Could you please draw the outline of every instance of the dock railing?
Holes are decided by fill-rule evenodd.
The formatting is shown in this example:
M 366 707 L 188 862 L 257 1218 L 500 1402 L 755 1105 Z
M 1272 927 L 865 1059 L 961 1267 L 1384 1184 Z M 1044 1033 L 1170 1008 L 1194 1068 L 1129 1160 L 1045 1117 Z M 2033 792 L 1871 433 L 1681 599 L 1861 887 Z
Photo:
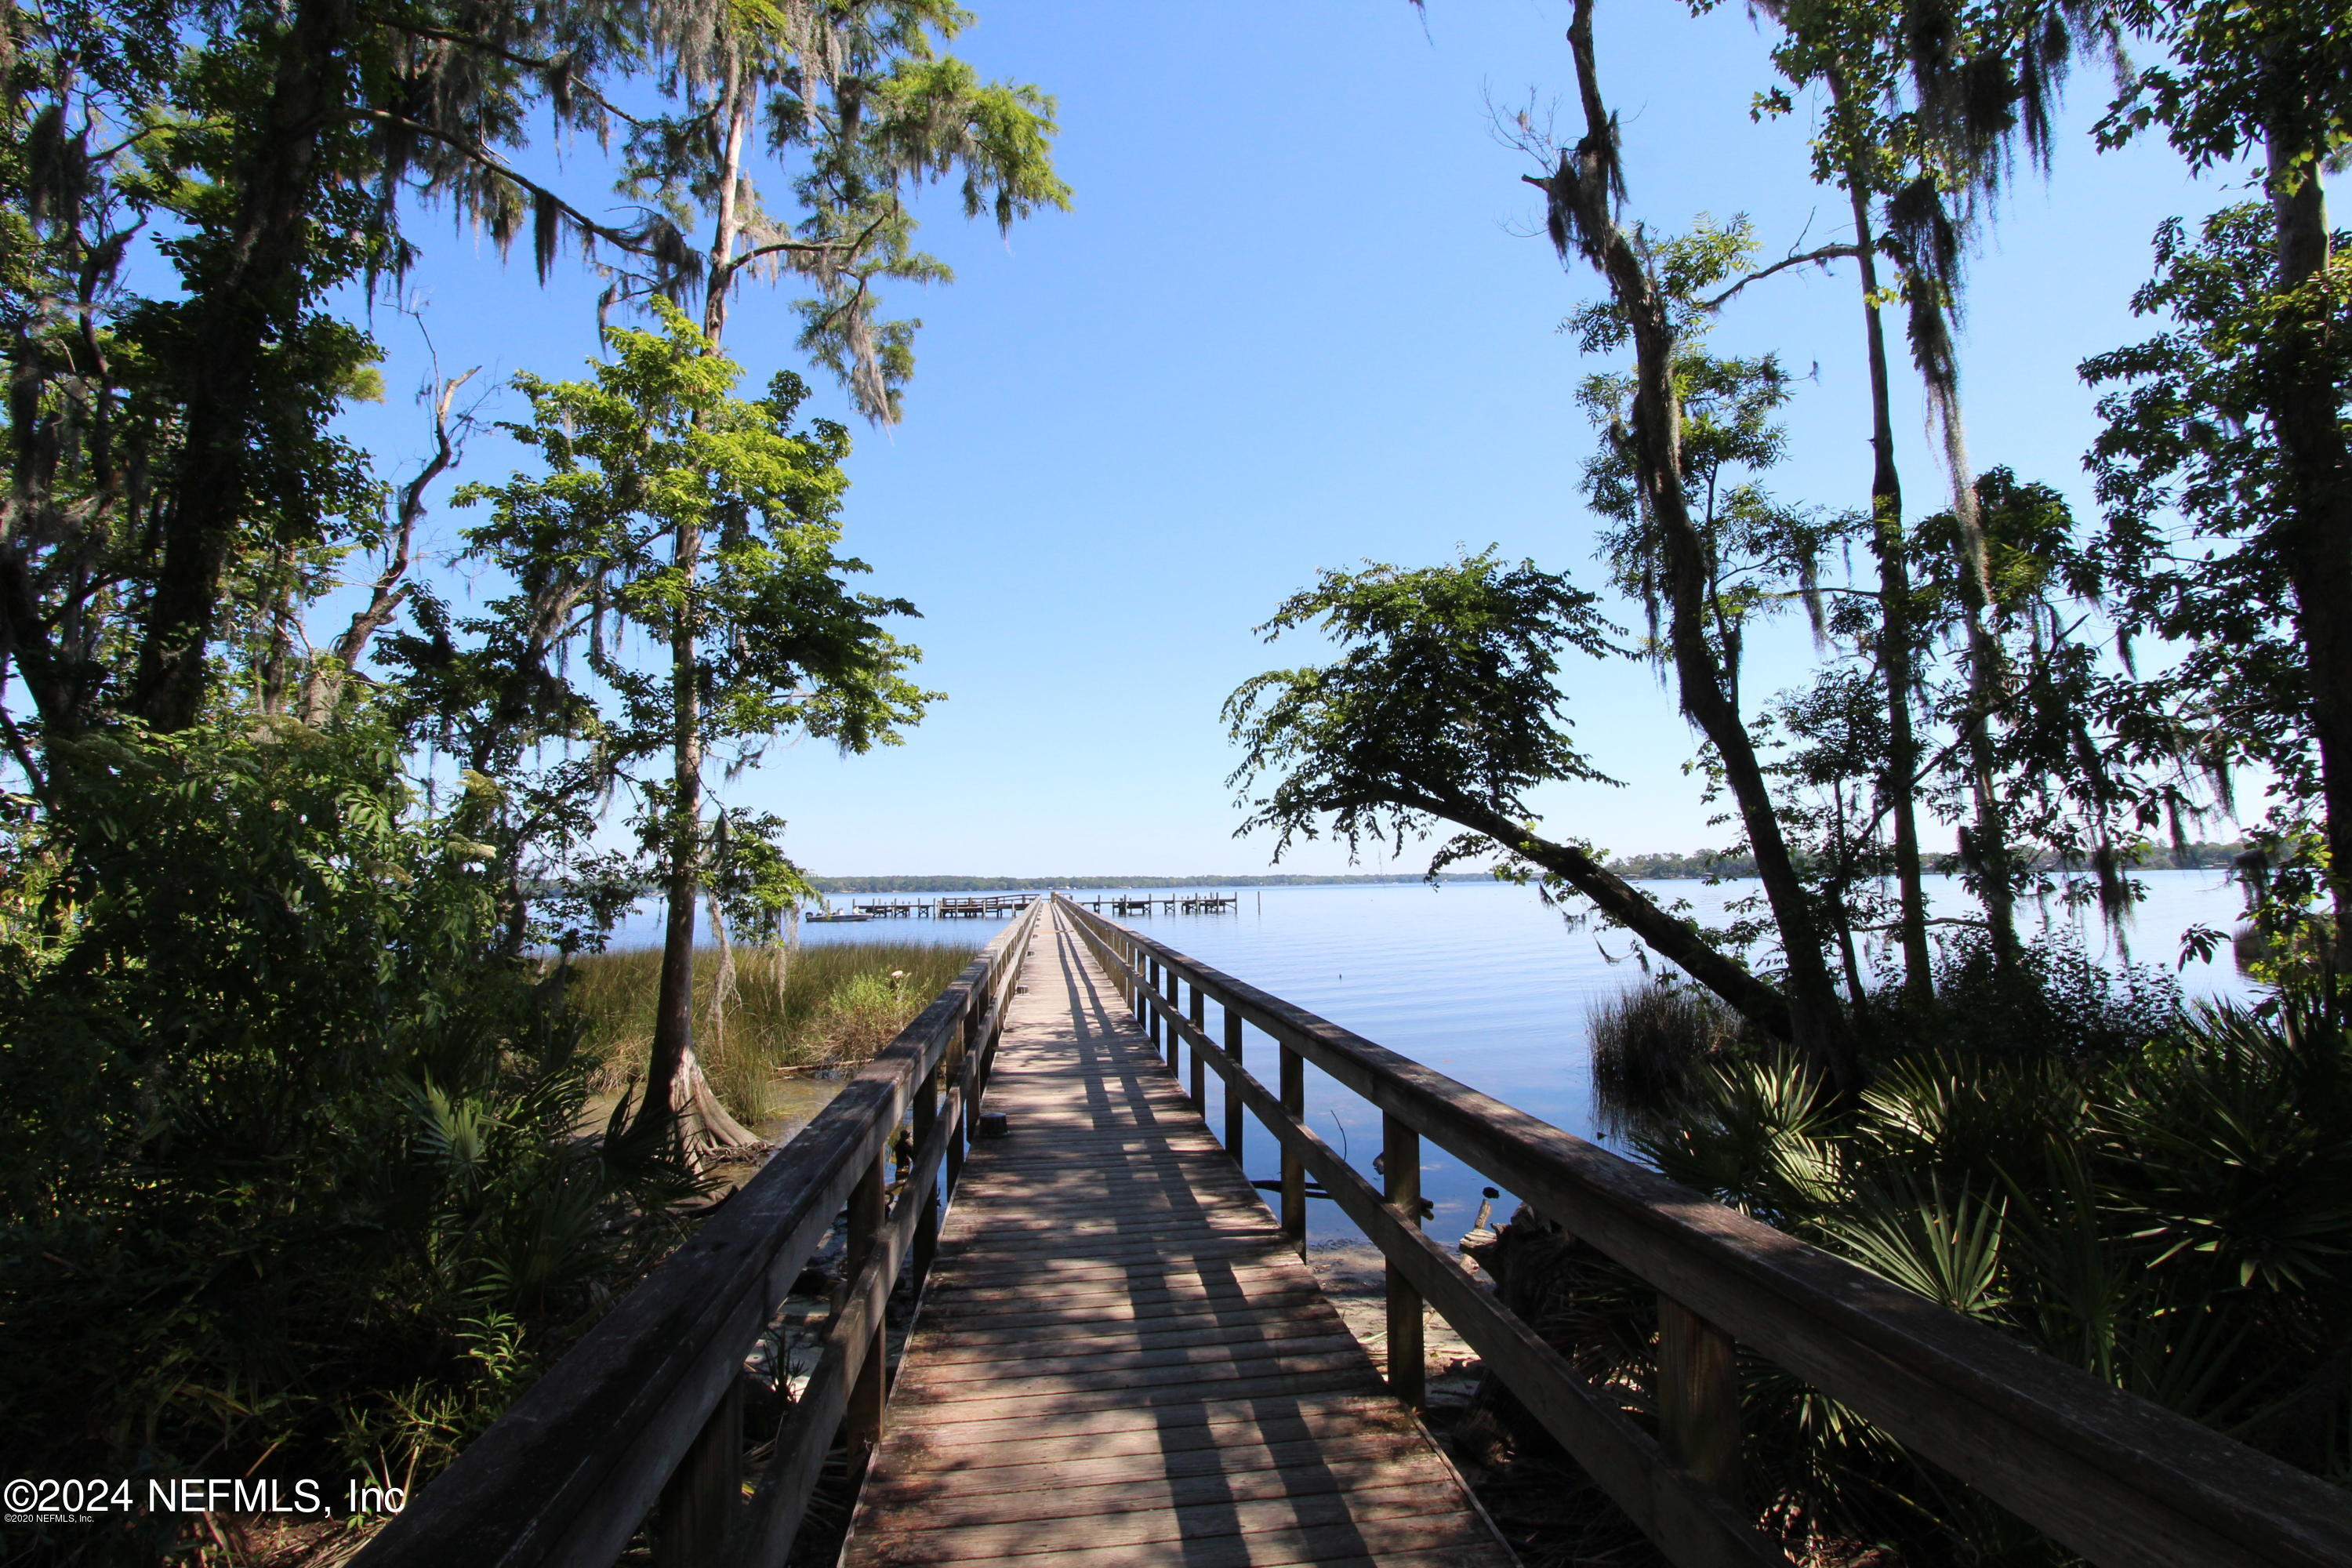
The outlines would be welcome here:
M 1421 1404 L 1423 1302 L 1434 1307 L 1534 1415 L 1679 1568 L 1786 1563 L 1742 1500 L 1737 1344 L 1743 1343 L 1856 1411 L 1906 1446 L 2092 1563 L 2110 1568 L 2309 1568 L 2352 1563 L 2352 1496 L 2044 1354 L 1091 911 L 1064 898 L 1059 905 L 1176 1071 L 1181 1047 L 1191 1047 L 1190 1094 L 1203 1112 L 1206 1070 L 1223 1081 L 1226 1149 L 1242 1158 L 1244 1110 L 1256 1116 L 1278 1143 L 1280 1223 L 1304 1247 L 1309 1175 L 1387 1259 L 1391 1385 L 1400 1400 Z M 1646 1281 L 1659 1294 L 1658 1436 L 1580 1378 L 1565 1357 L 1481 1288 L 1461 1261 L 1420 1229 L 1422 1141 L 1426 1138 Z M 1303 1068 L 1310 1063 L 1383 1114 L 1382 1188 L 1376 1188 L 1306 1125 Z M 1271 1091 L 1244 1067 L 1244 1025 L 1273 1039 L 1279 1088 Z M 1206 1002 L 1219 1004 L 1222 1039 L 1211 1037 Z
M 868 1450 L 881 1434 L 885 1392 L 884 1306 L 910 1256 L 919 1289 L 938 1243 L 943 1173 L 952 1193 L 1001 1026 L 1044 901 L 1034 901 L 819 1113 L 384 1529 L 355 1560 L 366 1568 L 473 1568 L 611 1564 L 652 1514 L 657 1564 L 782 1564 L 835 1439 Z M 844 1281 L 815 1370 L 783 1419 L 757 1491 L 744 1499 L 743 1364 L 845 1208 L 848 1215 Z M 913 1140 L 894 1188 L 885 1162 L 908 1120 Z

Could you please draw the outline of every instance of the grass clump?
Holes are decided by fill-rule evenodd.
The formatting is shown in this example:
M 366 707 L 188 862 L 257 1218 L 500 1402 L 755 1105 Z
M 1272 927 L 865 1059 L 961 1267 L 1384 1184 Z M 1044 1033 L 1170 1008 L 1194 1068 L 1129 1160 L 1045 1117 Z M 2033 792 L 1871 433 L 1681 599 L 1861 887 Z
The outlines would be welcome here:
M 736 948 L 729 963 L 715 946 L 700 950 L 696 959 L 695 1042 L 705 1073 L 730 1112 L 749 1125 L 768 1118 L 775 1082 L 790 1073 L 860 1065 L 890 1041 L 971 959 L 965 947 L 902 942 L 862 942 L 798 948 Z M 661 960 L 660 949 L 646 947 L 573 959 L 569 1001 L 583 1025 L 584 1048 L 600 1065 L 599 1087 L 613 1092 L 642 1075 L 651 1045 Z
M 1742 1019 L 1708 993 L 1668 977 L 1637 985 L 1592 1005 L 1588 1011 L 1591 1073 L 1598 1106 L 1605 1121 L 1616 1128 L 1645 1110 L 1678 1101 L 1696 1087 L 1703 1069 L 1721 1060 L 1741 1036 Z

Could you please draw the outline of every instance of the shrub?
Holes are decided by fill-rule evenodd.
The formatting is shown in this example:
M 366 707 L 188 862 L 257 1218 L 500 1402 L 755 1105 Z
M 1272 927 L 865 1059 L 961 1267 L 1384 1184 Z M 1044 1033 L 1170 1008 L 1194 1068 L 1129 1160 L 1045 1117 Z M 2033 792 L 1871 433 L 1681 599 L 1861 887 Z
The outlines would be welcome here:
M 1852 1103 L 1837 1103 L 1780 1054 L 1743 1037 L 1698 1054 L 1698 1029 L 1650 987 L 1607 1009 L 1616 1084 L 1627 1052 L 1650 1052 L 1680 1088 L 1633 1121 L 1631 1142 L 1662 1173 L 1860 1264 L 1901 1287 L 2021 1338 L 2108 1381 L 2339 1482 L 2352 1480 L 2352 1043 L 2323 1013 L 2281 995 L 2261 1007 L 2182 1007 L 2168 978 L 2154 971 L 2102 972 L 2063 936 L 2032 950 L 2021 973 L 1997 977 L 1979 951 L 1957 953 L 1932 1016 L 1876 1010 L 1872 1082 Z M 2064 1553 L 1931 1468 L 1915 1464 L 1884 1434 L 1770 1363 L 1748 1357 L 1741 1369 L 1748 1476 L 1765 1521 L 1812 1552 L 1877 1542 L 1908 1563 L 2062 1563 Z M 1641 1282 L 1590 1248 L 1578 1247 L 1556 1267 L 1546 1331 L 1637 1418 L 1648 1419 L 1655 1332 Z
M 363 723 L 327 734 L 247 720 L 161 738 L 125 732 L 54 748 L 64 805 L 15 847 L 0 938 L 0 1468 L 10 1474 L 241 1472 L 269 1453 L 287 1474 L 331 1474 L 338 1457 L 398 1468 L 412 1458 L 394 1390 L 470 1429 L 502 1409 L 514 1381 L 482 1360 L 485 1332 L 509 1343 L 507 1366 L 551 1352 L 666 1240 L 659 1226 L 612 1223 L 659 1208 L 681 1190 L 675 1167 L 578 1137 L 587 1086 L 560 991 L 495 958 L 496 891 L 465 815 L 428 816 L 402 781 L 389 738 Z M 100 1554 L 138 1544 L 81 1530 L 77 1548 Z

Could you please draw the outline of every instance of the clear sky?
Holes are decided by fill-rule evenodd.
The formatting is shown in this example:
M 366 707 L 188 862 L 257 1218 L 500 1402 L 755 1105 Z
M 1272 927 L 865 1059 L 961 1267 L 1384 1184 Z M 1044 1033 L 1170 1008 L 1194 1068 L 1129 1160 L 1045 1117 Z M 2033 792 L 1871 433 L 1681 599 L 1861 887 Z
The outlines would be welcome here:
M 1019 226 L 1008 245 L 938 201 L 924 237 L 959 275 L 912 305 L 924 321 L 904 425 L 888 433 L 856 426 L 848 546 L 877 568 L 869 586 L 919 603 L 923 682 L 950 694 L 903 746 L 845 760 L 818 746 L 780 752 L 724 793 L 790 817 L 794 856 L 820 873 L 1189 874 L 1263 870 L 1267 846 L 1237 841 L 1219 704 L 1242 679 L 1314 650 L 1264 647 L 1250 629 L 1318 568 L 1369 558 L 1418 565 L 1490 542 L 1599 584 L 1575 480 L 1591 442 L 1572 397 L 1590 363 L 1555 326 L 1596 288 L 1539 238 L 1528 163 L 1494 136 L 1488 107 L 1573 99 L 1564 2 L 1534 0 L 1328 0 L 1147 5 L 1066 0 L 971 0 L 981 18 L 958 47 L 988 75 L 1033 80 L 1060 100 L 1059 162 L 1076 205 Z M 2233 199 L 2224 180 L 2192 181 L 2160 142 L 2098 155 L 2086 136 L 2108 83 L 2078 77 L 2053 181 L 2021 172 L 1974 268 L 1963 369 L 1973 459 L 2057 485 L 2090 511 L 2081 460 L 2096 424 L 2077 362 L 2151 331 L 2127 311 L 2158 221 Z M 1806 179 L 1804 123 L 1751 124 L 1750 94 L 1772 82 L 1762 37 L 1737 5 L 1697 19 L 1666 0 L 1601 0 L 1603 86 L 1622 116 L 1633 215 L 1677 229 L 1700 212 L 1753 216 L 1769 256 L 1841 237 L 1842 200 Z M 1837 508 L 1865 506 L 1870 471 L 1857 290 L 1843 272 L 1784 274 L 1733 308 L 1716 342 L 1741 353 L 1775 349 L 1802 375 L 1780 494 Z M 1626 788 L 1562 787 L 1539 798 L 1551 828 L 1626 853 L 1721 842 L 1682 766 L 1692 740 L 1653 672 L 1623 664 L 1570 671 L 1580 739 Z M 425 258 L 411 279 L 446 365 L 572 376 L 594 350 L 593 278 L 567 259 L 546 289 L 436 214 L 417 216 Z M 415 330 L 380 313 L 392 401 L 354 413 L 350 427 L 396 475 L 425 446 Z M 728 338 L 753 389 L 793 356 L 789 288 L 740 300 Z M 1911 395 L 1897 416 L 1910 512 L 1939 510 L 1944 483 Z M 1756 650 L 1748 690 L 1794 683 L 1808 656 L 1794 625 Z M 481 438 L 457 479 L 502 479 L 513 448 Z M 1309 845 L 1286 868 L 1343 870 L 1342 850 Z M 441 510 L 430 529 L 445 550 L 468 514 Z M 574 153 L 567 187 L 595 189 L 593 160 Z M 520 418 L 511 393 L 489 411 Z

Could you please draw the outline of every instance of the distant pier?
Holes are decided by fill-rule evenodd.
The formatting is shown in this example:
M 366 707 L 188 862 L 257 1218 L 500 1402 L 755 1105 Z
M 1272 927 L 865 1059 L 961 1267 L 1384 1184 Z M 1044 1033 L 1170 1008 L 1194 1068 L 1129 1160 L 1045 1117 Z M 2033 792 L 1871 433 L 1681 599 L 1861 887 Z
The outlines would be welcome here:
M 1038 895 L 1032 893 L 1009 893 L 925 899 L 886 899 L 856 900 L 851 906 L 851 913 L 869 919 L 908 918 L 939 919 L 974 918 L 1011 918 Z M 1108 895 L 1082 902 L 1086 908 L 1119 916 L 1150 915 L 1156 912 L 1197 914 L 1234 912 L 1238 906 L 1238 893 L 1184 893 L 1163 897 L 1141 895 Z

